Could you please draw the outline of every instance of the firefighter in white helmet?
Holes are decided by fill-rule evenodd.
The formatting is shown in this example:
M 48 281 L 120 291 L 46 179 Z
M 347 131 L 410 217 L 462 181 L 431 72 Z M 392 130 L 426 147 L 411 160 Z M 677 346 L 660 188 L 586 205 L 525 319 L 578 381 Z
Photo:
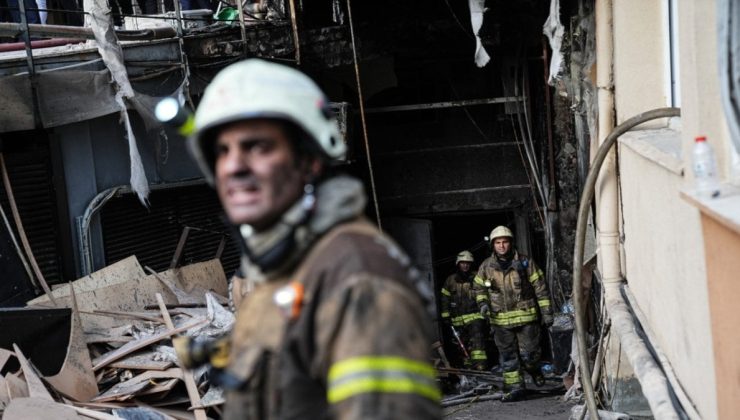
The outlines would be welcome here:
M 456 353 L 462 356 L 465 367 L 480 370 L 485 370 L 487 366 L 487 357 L 485 349 L 485 333 L 487 329 L 487 324 L 485 318 L 480 314 L 473 285 L 474 272 L 471 267 L 474 262 L 473 254 L 466 250 L 458 254 L 455 261 L 456 271 L 447 277 L 441 291 L 441 311 L 440 316 L 446 331 L 446 335 L 452 338 L 452 348 L 457 349 Z
M 220 377 L 227 390 L 224 419 L 283 419 L 440 418 L 439 393 L 429 355 L 431 336 L 430 292 L 399 248 L 362 216 L 367 199 L 359 180 L 330 171 L 330 161 L 344 156 L 345 148 L 324 94 L 310 78 L 295 69 L 252 58 L 229 66 L 219 73 L 206 90 L 195 115 L 195 131 L 189 147 L 209 183 L 214 185 L 226 214 L 243 246 L 242 273 L 254 287 L 239 305 L 227 365 Z
M 498 226 L 491 232 L 489 239 L 493 250 L 492 255 L 482 263 L 475 278 L 476 298 L 482 315 L 489 317 L 494 333 L 494 340 L 499 351 L 504 383 L 504 402 L 521 399 L 524 395 L 524 381 L 520 367 L 520 357 L 522 367 L 531 375 L 536 385 L 541 386 L 545 383 L 539 365 L 541 353 L 540 346 L 540 322 L 548 328 L 553 322 L 553 316 L 548 288 L 542 270 L 528 257 L 517 252 L 513 246 L 513 235 L 510 229 L 504 226 Z

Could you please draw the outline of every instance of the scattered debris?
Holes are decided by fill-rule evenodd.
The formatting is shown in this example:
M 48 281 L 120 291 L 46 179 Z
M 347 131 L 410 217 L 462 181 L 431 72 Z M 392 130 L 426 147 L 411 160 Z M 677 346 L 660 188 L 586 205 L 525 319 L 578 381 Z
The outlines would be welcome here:
M 208 372 L 202 369 L 192 371 L 181 368 L 169 339 L 177 334 L 203 338 L 222 335 L 233 326 L 234 315 L 224 307 L 228 290 L 225 275 L 219 261 L 213 260 L 148 275 L 133 256 L 105 268 L 52 291 L 54 299 L 59 311 L 71 311 L 68 343 L 64 360 L 56 375 L 42 374 L 24 354 L 24 344 L 14 344 L 0 351 L 0 413 L 3 419 L 18 420 L 53 417 L 59 420 L 90 418 L 99 419 L 207 419 L 209 415 L 216 417 L 224 400 L 222 391 L 212 385 Z M 29 307 L 19 310 L 28 317 L 47 312 L 52 300 L 45 295 L 28 302 Z

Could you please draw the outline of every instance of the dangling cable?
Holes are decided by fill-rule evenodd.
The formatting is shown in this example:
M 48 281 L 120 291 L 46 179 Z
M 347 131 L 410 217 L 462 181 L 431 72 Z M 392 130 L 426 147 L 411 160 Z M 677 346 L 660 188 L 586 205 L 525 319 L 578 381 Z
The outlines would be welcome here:
M 358 95 L 365 147 L 368 163 L 372 197 L 377 218 L 378 227 L 382 232 L 382 227 L 374 177 L 374 173 L 371 158 L 367 129 L 364 105 L 364 101 L 362 91 L 360 77 L 358 58 L 356 46 L 352 15 L 351 0 L 347 0 L 348 16 L 352 45 L 353 54 Z

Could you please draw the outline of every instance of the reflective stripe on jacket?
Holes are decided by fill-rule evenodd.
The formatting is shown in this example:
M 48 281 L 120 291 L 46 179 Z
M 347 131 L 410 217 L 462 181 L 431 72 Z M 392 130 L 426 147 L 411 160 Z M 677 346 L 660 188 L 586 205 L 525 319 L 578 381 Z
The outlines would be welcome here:
M 474 321 L 484 319 L 480 312 L 476 300 L 476 292 L 474 289 L 472 272 L 467 278 L 463 278 L 459 271 L 447 277 L 441 291 L 441 318 L 451 320 L 452 325 L 457 326 L 461 326 L 469 324 Z
M 506 271 L 502 270 L 495 256 L 491 256 L 482 263 L 474 280 L 474 286 L 476 297 L 476 301 L 479 307 L 486 303 L 490 305 L 492 324 L 504 327 L 514 327 L 537 321 L 538 317 L 538 309 L 543 314 L 552 314 L 549 291 L 542 271 L 534 262 L 523 255 L 515 253 L 511 266 Z

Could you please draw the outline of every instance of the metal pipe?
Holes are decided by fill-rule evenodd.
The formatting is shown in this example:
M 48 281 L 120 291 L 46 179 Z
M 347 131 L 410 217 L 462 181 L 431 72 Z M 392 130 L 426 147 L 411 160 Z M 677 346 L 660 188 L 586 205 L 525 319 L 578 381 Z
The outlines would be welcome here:
M 555 175 L 555 156 L 553 140 L 551 102 L 550 87 L 548 83 L 549 58 L 548 53 L 548 48 L 546 38 L 542 35 L 543 57 L 543 61 L 544 91 L 545 101 L 546 119 L 545 123 L 547 131 L 548 147 L 549 178 L 548 207 L 548 211 L 557 211 L 557 202 L 555 199 L 555 188 L 556 182 Z
M 354 64 L 358 96 L 365 149 L 367 157 L 373 201 L 377 219 L 378 228 L 382 231 L 382 224 L 378 201 L 369 143 L 367 128 L 366 117 L 360 74 L 358 56 L 356 45 L 351 3 L 351 0 L 347 0 L 347 5 Z
M 246 33 L 245 23 L 244 19 L 243 0 L 236 0 L 239 17 L 239 21 L 241 38 L 243 51 L 246 54 L 248 51 Z
M 519 102 L 525 99 L 521 96 L 509 96 L 503 97 L 463 100 L 438 102 L 406 105 L 367 108 L 365 113 L 380 113 L 406 111 L 412 111 L 461 107 L 515 102 Z
M 582 274 L 586 228 L 591 202 L 594 196 L 596 181 L 602 165 L 615 142 L 623 134 L 640 124 L 654 119 L 680 116 L 680 109 L 674 108 L 660 108 L 643 113 L 631 118 L 619 125 L 606 137 L 596 153 L 586 180 L 579 204 L 575 241 L 573 269 L 573 299 L 578 352 L 580 363 L 581 382 L 586 400 L 590 418 L 594 420 L 598 420 L 597 409 L 593 387 L 591 381 L 591 370 L 589 365 L 588 346 L 586 338 L 586 323 L 585 316 L 586 306 L 583 301 Z
M 56 25 L 28 24 L 29 36 L 50 37 L 60 37 L 80 39 L 94 39 L 94 35 L 90 27 L 83 27 Z M 176 36 L 176 30 L 171 27 L 159 27 L 139 30 L 115 30 L 119 40 L 146 40 L 170 38 Z M 23 33 L 23 25 L 19 23 L 0 22 L 0 35 L 7 36 L 16 36 Z
M 85 41 L 75 38 L 53 38 L 55 39 L 39 40 L 30 41 L 31 49 L 55 47 L 56 46 L 63 46 L 69 44 L 77 44 Z M 0 52 L 20 51 L 27 47 L 26 46 L 25 42 L 17 42 L 15 43 L 8 43 L 0 44 Z
M 19 8 L 21 23 L 20 23 L 22 30 L 22 36 L 26 53 L 27 63 L 29 74 L 32 79 L 35 74 L 35 68 L 33 59 L 33 55 L 29 31 L 29 25 L 27 19 L 25 8 L 25 0 L 18 0 L 17 4 Z
M 298 22 L 297 9 L 295 4 L 295 0 L 289 0 L 289 4 L 291 17 L 291 23 L 293 34 L 293 38 L 295 51 L 295 55 L 296 65 L 300 66 L 301 62 L 300 47 L 300 41 L 298 29 Z
M 394 156 L 407 155 L 411 154 L 416 155 L 422 153 L 436 153 L 455 150 L 477 149 L 495 147 L 504 147 L 521 145 L 521 142 L 512 141 L 514 142 L 499 142 L 480 144 L 473 144 L 454 146 L 448 146 L 433 148 L 428 148 L 409 150 L 405 150 L 375 154 L 377 157 Z

